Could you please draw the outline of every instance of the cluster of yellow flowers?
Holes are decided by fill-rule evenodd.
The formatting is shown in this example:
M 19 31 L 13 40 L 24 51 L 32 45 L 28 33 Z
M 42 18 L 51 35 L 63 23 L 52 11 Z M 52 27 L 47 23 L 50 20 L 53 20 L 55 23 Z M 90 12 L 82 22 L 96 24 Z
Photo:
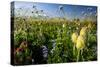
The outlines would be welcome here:
M 85 46 L 86 35 L 87 31 L 87 27 L 82 27 L 82 30 L 81 28 L 80 32 L 79 37 L 77 32 L 76 32 L 72 34 L 72 41 L 75 45 L 77 49 L 83 49 Z

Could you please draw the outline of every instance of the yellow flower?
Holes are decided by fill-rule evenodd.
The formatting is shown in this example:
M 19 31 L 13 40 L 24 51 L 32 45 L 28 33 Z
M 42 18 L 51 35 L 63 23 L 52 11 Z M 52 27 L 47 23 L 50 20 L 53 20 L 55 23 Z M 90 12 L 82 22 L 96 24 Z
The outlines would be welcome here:
M 78 33 L 76 32 L 72 34 L 72 42 L 76 44 L 77 39 L 78 35 Z
M 83 49 L 85 46 L 85 42 L 83 36 L 79 35 L 81 36 L 78 36 L 76 46 L 77 49 Z
M 87 31 L 87 27 L 82 27 L 82 29 L 80 31 L 80 35 L 84 37 L 85 39 Z
M 92 24 L 90 22 L 88 25 L 89 30 L 90 29 L 92 28 Z

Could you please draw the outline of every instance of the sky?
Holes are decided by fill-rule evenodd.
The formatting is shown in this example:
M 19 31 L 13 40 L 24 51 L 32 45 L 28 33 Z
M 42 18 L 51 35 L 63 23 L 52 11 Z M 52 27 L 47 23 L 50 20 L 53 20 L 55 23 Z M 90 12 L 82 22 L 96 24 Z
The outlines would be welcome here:
M 14 1 L 15 11 L 17 14 L 18 12 L 23 15 L 28 15 L 33 16 L 32 11 L 35 11 L 37 8 L 38 11 L 43 10 L 44 14 L 45 14 L 51 17 L 67 17 L 67 19 L 71 19 L 78 18 L 80 19 L 89 18 L 93 20 L 96 20 L 97 12 L 97 7 L 95 6 L 91 6 L 77 5 L 62 4 L 56 4 L 52 3 L 54 4 L 48 3 L 44 3 L 30 2 L 24 2 L 20 1 L 22 2 L 17 1 L 15 3 Z M 36 6 L 36 9 L 33 8 L 33 5 Z M 62 8 L 63 6 L 62 10 L 59 9 L 61 5 Z M 22 8 L 22 10 L 19 9 Z M 27 11 L 26 13 L 24 12 Z

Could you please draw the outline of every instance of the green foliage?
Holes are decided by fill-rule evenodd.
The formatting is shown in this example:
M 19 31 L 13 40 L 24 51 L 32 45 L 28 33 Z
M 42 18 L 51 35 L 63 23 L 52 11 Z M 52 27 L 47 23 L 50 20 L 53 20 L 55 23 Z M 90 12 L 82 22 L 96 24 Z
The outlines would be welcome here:
M 15 43 L 14 46 L 15 48 L 20 46 L 20 41 L 22 41 L 26 40 L 30 42 L 31 40 L 32 44 L 33 45 L 37 45 L 41 46 L 43 45 L 47 45 L 49 52 L 48 51 L 48 56 L 47 63 L 60 63 L 71 62 L 75 62 L 77 57 L 77 50 L 75 50 L 75 54 L 73 54 L 73 48 L 74 44 L 72 42 L 71 37 L 72 33 L 76 31 L 77 31 L 78 33 L 81 28 L 82 27 L 86 26 L 90 23 L 93 23 L 88 21 L 87 24 L 84 20 L 84 22 L 76 22 L 72 21 L 72 22 L 64 20 L 63 22 L 58 19 L 55 19 L 55 22 L 54 19 L 52 20 L 49 19 L 45 21 L 44 19 L 44 21 L 32 19 L 27 19 L 23 20 L 22 18 L 16 18 L 15 20 L 14 35 L 14 39 Z M 88 40 L 87 40 L 85 49 L 84 49 L 82 54 L 80 56 L 80 60 L 78 61 L 90 61 L 90 60 L 92 61 L 97 59 L 97 35 L 96 30 L 97 32 L 96 25 L 94 22 L 93 25 L 90 31 L 89 30 L 87 34 L 88 36 Z M 27 57 L 30 56 L 31 58 L 31 54 L 30 49 L 25 49 L 25 53 L 22 53 L 22 56 Z M 22 58 L 21 57 L 21 56 L 17 55 L 14 56 Z M 26 26 L 27 24 L 27 28 Z

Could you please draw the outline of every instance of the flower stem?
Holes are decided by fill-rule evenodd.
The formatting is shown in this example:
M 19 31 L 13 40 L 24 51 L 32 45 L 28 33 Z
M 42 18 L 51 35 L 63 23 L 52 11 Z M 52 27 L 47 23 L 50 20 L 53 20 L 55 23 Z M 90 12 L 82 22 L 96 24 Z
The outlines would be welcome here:
M 73 55 L 75 55 L 75 45 L 74 43 L 73 50 Z
M 81 50 L 82 62 L 83 61 L 84 61 L 83 55 L 82 54 L 83 54 L 83 50 Z
M 77 63 L 79 60 L 80 54 L 80 50 L 78 50 L 77 59 Z

